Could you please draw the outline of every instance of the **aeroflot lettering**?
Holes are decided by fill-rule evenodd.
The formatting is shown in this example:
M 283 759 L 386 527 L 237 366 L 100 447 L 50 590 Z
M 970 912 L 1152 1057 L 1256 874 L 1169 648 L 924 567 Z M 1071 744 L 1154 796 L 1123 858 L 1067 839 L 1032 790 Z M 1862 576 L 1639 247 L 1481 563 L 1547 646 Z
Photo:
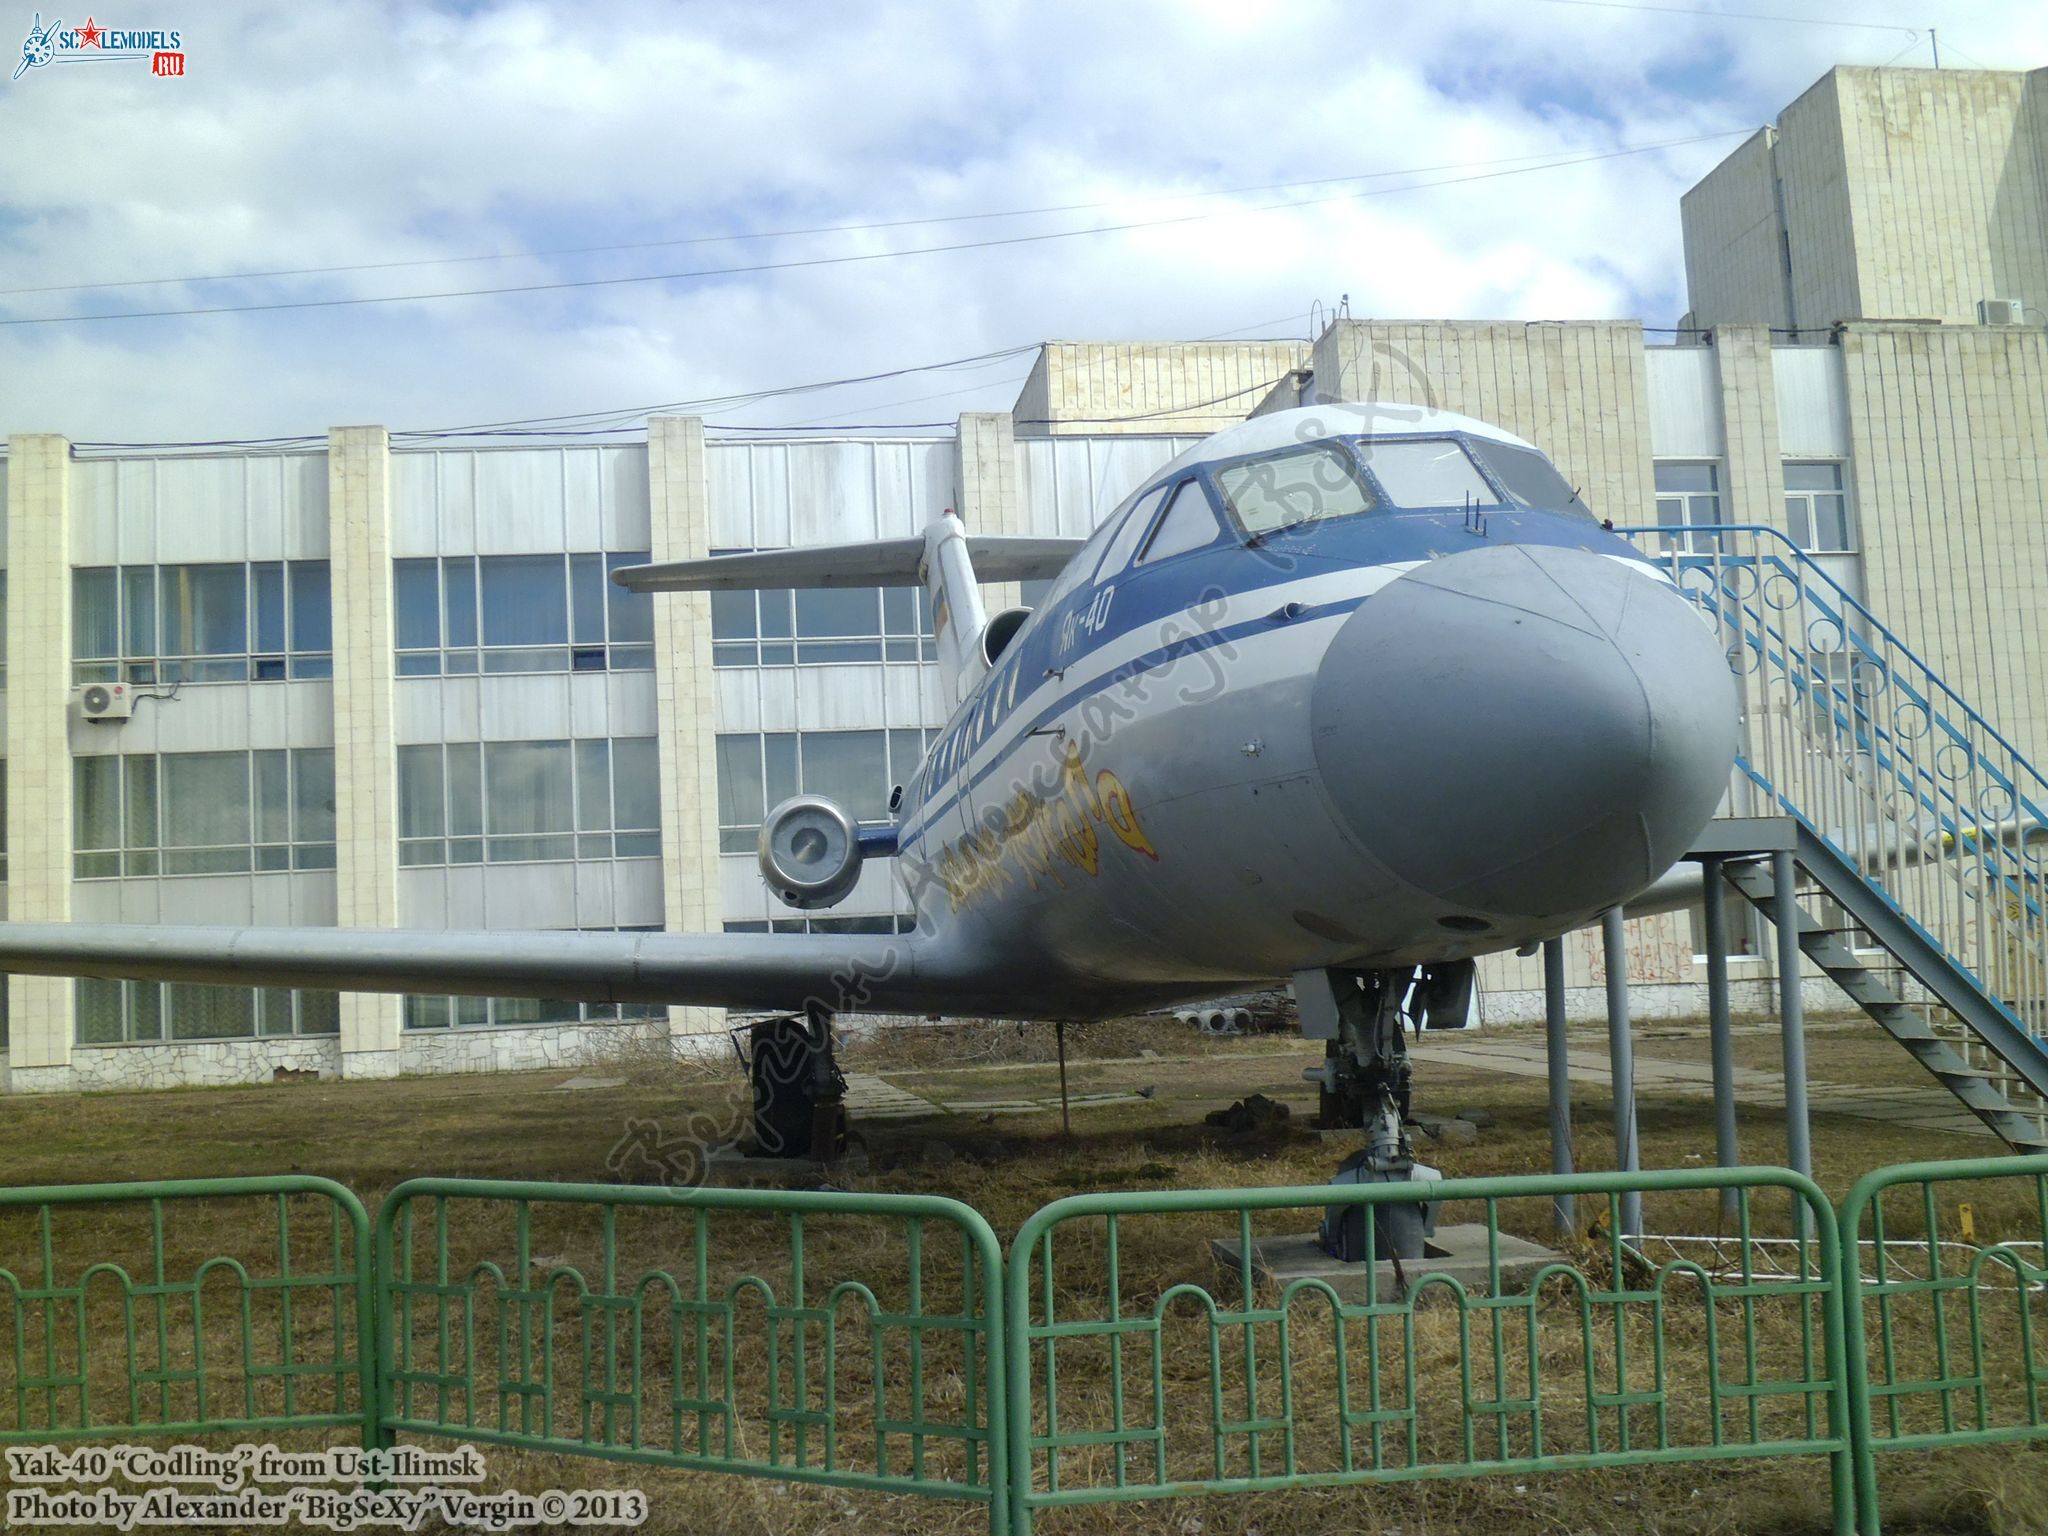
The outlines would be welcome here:
M 1145 833 L 1125 786 L 1114 772 L 1103 768 L 1091 778 L 1074 743 L 1066 744 L 1059 791 L 1049 800 L 1040 800 L 1028 790 L 1018 791 L 998 826 L 979 829 L 941 850 L 934 867 L 954 910 L 1020 878 L 1035 892 L 1047 877 L 1065 887 L 1067 868 L 1095 877 L 1099 874 L 1103 828 L 1126 847 L 1156 861 L 1160 856 Z

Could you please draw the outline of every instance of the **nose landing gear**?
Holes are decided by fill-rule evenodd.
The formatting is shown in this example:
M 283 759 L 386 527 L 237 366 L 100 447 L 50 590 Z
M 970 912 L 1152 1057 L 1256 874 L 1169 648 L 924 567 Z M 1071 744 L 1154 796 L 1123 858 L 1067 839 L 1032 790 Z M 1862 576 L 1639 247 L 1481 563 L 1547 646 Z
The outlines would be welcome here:
M 1411 1017 L 1419 1026 L 1463 1020 L 1472 992 L 1473 966 L 1463 961 L 1446 966 L 1345 972 L 1326 970 L 1298 973 L 1295 985 L 1305 1035 L 1327 1042 L 1323 1066 L 1303 1074 L 1320 1085 L 1320 1125 L 1326 1129 L 1364 1128 L 1368 1145 L 1344 1161 L 1333 1183 L 1399 1183 L 1440 1178 L 1438 1171 L 1417 1163 L 1406 1129 L 1412 1093 L 1412 1072 L 1404 1037 Z M 1366 1220 L 1374 1222 L 1372 1250 L 1379 1258 L 1420 1259 L 1434 1223 L 1433 1203 L 1401 1201 L 1371 1207 L 1352 1205 L 1329 1207 L 1320 1233 L 1324 1245 L 1335 1257 L 1353 1262 L 1367 1258 Z

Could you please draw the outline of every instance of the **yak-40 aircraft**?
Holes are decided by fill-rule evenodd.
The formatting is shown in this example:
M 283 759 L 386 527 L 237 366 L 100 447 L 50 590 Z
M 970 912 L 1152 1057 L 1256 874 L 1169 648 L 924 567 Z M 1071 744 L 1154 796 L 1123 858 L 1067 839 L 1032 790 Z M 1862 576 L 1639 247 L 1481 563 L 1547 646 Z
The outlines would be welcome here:
M 759 864 L 774 894 L 799 910 L 827 909 L 853 889 L 865 859 L 893 857 L 918 917 L 913 935 L 602 934 L 0 924 L 0 968 L 30 972 L 223 983 L 792 1009 L 1083 1020 L 1291 981 L 1307 1036 L 1325 1040 L 1324 1113 L 1367 1128 L 1382 1177 L 1406 1167 L 1404 1025 L 1463 1018 L 1476 956 L 1555 938 L 1644 893 L 1686 852 L 1726 789 L 1736 743 L 1736 696 L 1720 645 L 1666 576 L 1598 521 L 1540 451 L 1509 433 L 1461 415 L 1404 406 L 1328 404 L 1261 416 L 1213 435 L 1151 476 L 1085 540 L 981 536 L 947 511 L 918 538 L 735 555 L 619 570 L 615 579 L 638 592 L 924 584 L 931 600 L 950 719 L 914 778 L 894 791 L 890 825 L 860 825 L 829 799 L 799 795 L 765 818 Z M 1052 581 L 1040 606 L 985 615 L 977 582 Z

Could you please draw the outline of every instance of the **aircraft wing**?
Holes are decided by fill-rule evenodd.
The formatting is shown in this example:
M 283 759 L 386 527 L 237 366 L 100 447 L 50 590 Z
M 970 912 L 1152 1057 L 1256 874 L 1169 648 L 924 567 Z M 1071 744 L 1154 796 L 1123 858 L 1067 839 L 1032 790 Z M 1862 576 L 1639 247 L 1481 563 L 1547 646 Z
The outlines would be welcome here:
M 918 939 L 907 935 L 586 933 L 538 931 L 449 931 L 71 923 L 0 923 L 0 972 L 362 991 L 533 997 L 594 1002 L 634 1002 L 794 1011 L 813 999 L 836 1011 L 936 1012 L 951 1004 L 962 991 L 925 959 Z
M 635 592 L 724 591 L 787 588 L 854 588 L 887 585 L 917 585 L 927 545 L 922 537 L 773 550 L 618 568 L 612 575 L 617 584 Z M 969 536 L 965 541 L 976 580 L 988 582 L 1046 580 L 1057 576 L 1085 541 L 1080 539 L 997 536 Z

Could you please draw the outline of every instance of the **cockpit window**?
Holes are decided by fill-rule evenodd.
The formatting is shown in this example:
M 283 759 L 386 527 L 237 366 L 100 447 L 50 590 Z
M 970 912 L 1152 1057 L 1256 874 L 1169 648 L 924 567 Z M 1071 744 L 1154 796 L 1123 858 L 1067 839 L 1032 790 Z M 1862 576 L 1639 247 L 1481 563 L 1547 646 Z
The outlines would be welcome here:
M 1049 610 L 1082 583 L 1094 577 L 1107 546 L 1134 521 L 1142 527 L 1148 524 L 1159 503 L 1164 490 L 1154 490 L 1139 500 L 1129 512 L 1121 516 L 1114 512 L 1100 525 L 1066 566 L 1037 606 L 1041 610 Z
M 1408 508 L 1432 508 L 1499 505 L 1499 497 L 1481 475 L 1459 443 L 1451 440 L 1363 441 L 1359 450 L 1374 478 L 1396 505 Z
M 1139 563 L 1149 563 L 1206 546 L 1214 542 L 1218 533 L 1217 520 L 1199 480 L 1188 480 L 1182 484 L 1151 538 L 1139 556 Z
M 1546 457 L 1537 451 L 1492 441 L 1475 439 L 1472 446 L 1479 458 L 1517 501 L 1535 509 L 1578 512 L 1590 517 L 1591 512 Z
M 1131 555 L 1150 527 L 1154 516 L 1166 491 L 1162 486 L 1141 498 L 1104 554 L 1096 573 L 1098 580 L 1107 580 L 1120 573 L 1130 562 Z
M 1227 505 L 1247 534 L 1257 537 L 1286 528 L 1369 510 L 1376 502 L 1346 453 L 1329 445 L 1315 445 L 1266 458 L 1229 465 L 1217 471 L 1216 478 Z

